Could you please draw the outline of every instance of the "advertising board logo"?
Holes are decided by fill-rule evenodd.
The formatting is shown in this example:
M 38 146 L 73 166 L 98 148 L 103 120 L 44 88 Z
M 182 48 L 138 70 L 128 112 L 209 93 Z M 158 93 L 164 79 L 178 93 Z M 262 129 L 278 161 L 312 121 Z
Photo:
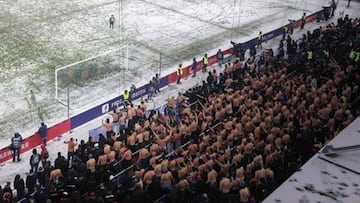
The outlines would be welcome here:
M 108 104 L 104 104 L 102 107 L 102 113 L 107 113 L 109 110 L 109 104 L 107 103 Z
M 131 99 L 134 99 L 143 95 L 146 94 L 146 88 L 141 88 L 143 89 L 139 89 L 136 91 L 134 91 L 131 95 Z

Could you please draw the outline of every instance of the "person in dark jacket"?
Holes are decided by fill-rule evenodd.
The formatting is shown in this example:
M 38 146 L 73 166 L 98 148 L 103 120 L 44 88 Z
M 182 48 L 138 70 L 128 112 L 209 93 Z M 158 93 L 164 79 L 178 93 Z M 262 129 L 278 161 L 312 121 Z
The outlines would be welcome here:
M 30 194 L 31 194 L 35 191 L 36 179 L 34 175 L 32 174 L 34 173 L 27 173 L 26 176 L 27 174 L 26 178 L 25 183 L 27 189 Z M 39 172 L 41 167 L 40 167 L 38 173 L 39 176 Z
M 18 133 L 15 133 L 14 137 L 11 140 L 11 147 L 13 151 L 13 162 L 15 162 L 15 158 L 17 155 L 17 161 L 19 162 L 21 160 L 20 157 L 20 152 L 22 140 L 22 136 Z
M 36 185 L 36 191 L 34 195 L 34 199 L 36 201 L 34 202 L 45 203 L 48 196 L 45 190 L 45 188 L 43 188 L 39 185 Z
M 195 77 L 196 75 L 197 67 L 197 63 L 196 58 L 193 58 L 193 62 L 191 70 L 193 74 L 192 73 L 192 77 Z
M 23 198 L 25 194 L 25 185 L 24 181 L 20 176 L 18 173 L 15 177 L 14 182 L 14 189 L 16 190 L 17 194 L 17 200 L 19 200 Z
M 156 73 L 155 76 L 153 83 L 154 81 L 155 90 L 155 94 L 160 92 L 160 77 L 158 73 Z
M 222 49 L 219 49 L 216 55 L 217 57 L 219 67 L 221 68 L 224 60 L 224 55 L 222 51 L 220 50 Z
M 2 202 L 2 198 L 4 194 L 4 192 L 1 185 L 0 186 L 0 202 Z
M 47 133 L 48 129 L 46 124 L 43 122 L 41 122 L 41 127 L 39 128 L 38 133 L 39 133 L 41 137 L 42 142 L 46 147 L 47 137 Z
M 66 174 L 68 167 L 68 160 L 63 156 L 62 156 L 61 152 L 58 152 L 58 156 L 55 160 L 55 169 L 60 169 L 62 173 L 62 174 Z
M 32 150 L 32 154 L 30 158 L 30 165 L 31 167 L 30 172 L 36 174 L 37 174 L 37 172 L 38 166 L 41 160 L 40 154 L 38 154 L 36 149 L 35 148 Z

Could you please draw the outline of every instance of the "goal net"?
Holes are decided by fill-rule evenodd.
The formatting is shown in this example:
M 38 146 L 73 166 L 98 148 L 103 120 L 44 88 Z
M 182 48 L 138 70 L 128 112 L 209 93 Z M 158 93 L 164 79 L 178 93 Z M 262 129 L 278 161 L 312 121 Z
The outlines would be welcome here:
M 147 50 L 140 49 L 130 46 L 123 46 L 77 62 L 55 69 L 55 95 L 57 100 L 64 105 L 69 104 L 71 109 L 76 109 L 91 103 L 103 102 L 107 100 L 111 97 L 119 96 L 123 93 L 125 89 L 129 89 L 132 84 L 136 86 L 150 80 L 153 75 L 157 72 L 158 67 L 158 60 L 153 60 L 158 58 L 157 54 Z

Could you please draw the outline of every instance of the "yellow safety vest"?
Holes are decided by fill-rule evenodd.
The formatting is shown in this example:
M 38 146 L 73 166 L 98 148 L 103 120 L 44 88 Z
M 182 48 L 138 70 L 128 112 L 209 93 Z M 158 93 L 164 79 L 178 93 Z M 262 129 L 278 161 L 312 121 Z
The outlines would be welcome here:
M 287 33 L 288 31 L 288 27 L 286 26 L 284 26 L 284 32 Z
M 323 50 L 323 52 L 328 59 L 329 56 L 329 52 L 327 50 Z
M 355 58 L 356 54 L 357 53 L 353 50 L 351 50 L 349 57 L 349 58 L 353 60 Z
M 360 52 L 356 52 L 356 56 L 354 60 L 355 62 L 359 62 L 360 58 Z
M 177 71 L 177 76 L 181 76 L 183 73 L 183 72 L 182 68 L 178 68 Z
M 123 99 L 126 100 L 129 98 L 129 92 L 123 94 Z
M 313 58 L 313 52 L 311 51 L 307 51 L 307 55 L 308 57 L 306 58 L 311 59 Z
M 203 62 L 204 64 L 208 64 L 208 57 L 203 57 Z

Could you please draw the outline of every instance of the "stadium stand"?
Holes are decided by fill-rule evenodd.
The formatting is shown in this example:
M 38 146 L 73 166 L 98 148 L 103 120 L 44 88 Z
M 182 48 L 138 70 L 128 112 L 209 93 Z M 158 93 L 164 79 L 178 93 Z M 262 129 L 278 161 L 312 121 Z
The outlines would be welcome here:
M 323 146 L 359 115 L 359 83 L 360 78 L 359 63 L 360 59 L 359 38 L 360 23 L 358 19 L 352 19 L 347 16 L 338 20 L 337 24 L 330 24 L 307 33 L 297 45 L 288 35 L 286 55 L 280 48 L 276 55 L 272 50 L 262 51 L 260 55 L 251 57 L 244 61 L 234 60 L 226 65 L 224 70 L 221 74 L 211 71 L 202 85 L 191 88 L 176 98 L 169 98 L 165 114 L 155 110 L 146 116 L 143 105 L 136 108 L 130 105 L 121 111 L 133 116 L 128 127 L 121 130 L 121 137 L 114 133 L 107 137 L 101 135 L 98 142 L 81 140 L 71 162 L 60 155 L 53 164 L 48 162 L 38 170 L 37 174 L 28 174 L 26 186 L 32 194 L 28 193 L 22 201 L 51 202 L 237 202 L 260 202 Z M 4 202 L 5 191 L 1 188 L 1 196 Z

